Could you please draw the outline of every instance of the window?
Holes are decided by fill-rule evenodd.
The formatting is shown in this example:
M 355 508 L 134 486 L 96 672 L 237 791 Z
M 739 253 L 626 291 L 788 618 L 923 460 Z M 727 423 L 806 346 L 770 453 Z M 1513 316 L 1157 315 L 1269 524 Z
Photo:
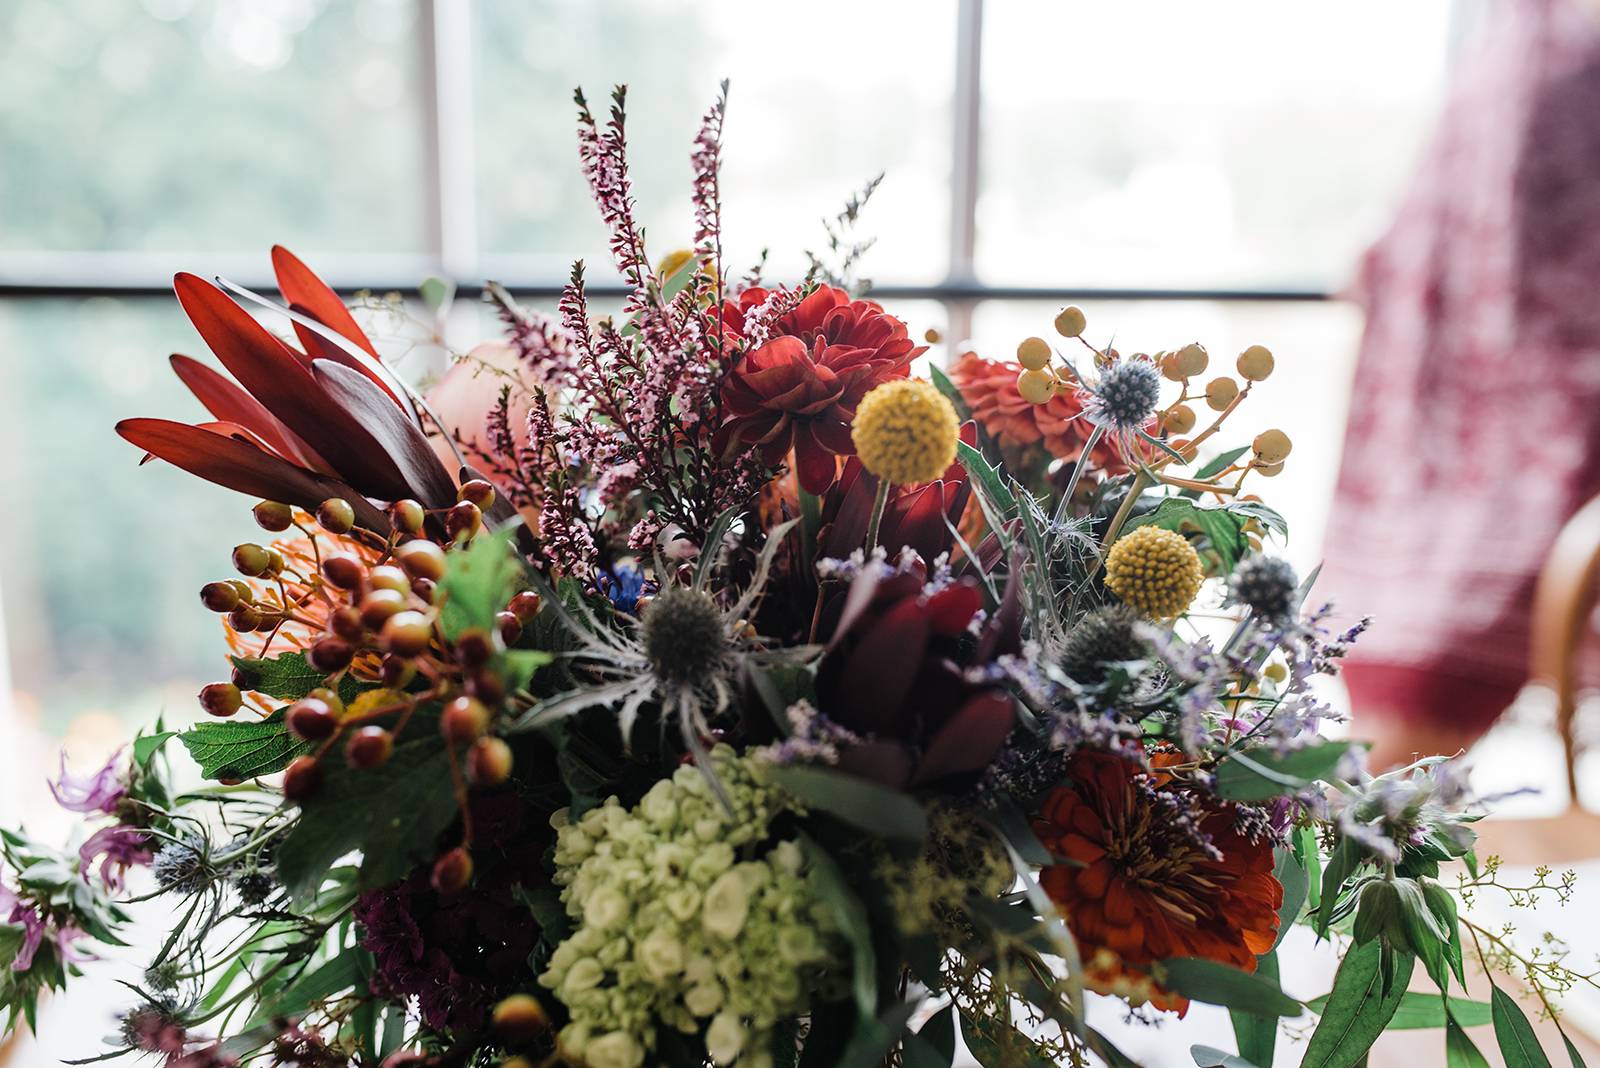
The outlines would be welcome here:
M 725 177 L 730 262 L 743 265 L 771 245 L 773 274 L 792 273 L 845 197 L 881 170 L 887 175 L 862 224 L 879 242 L 865 264 L 880 296 L 911 322 L 1002 356 L 1070 299 L 1086 306 L 1095 338 L 1115 334 L 1124 351 L 1200 339 L 1222 354 L 1259 339 L 1280 351 L 1275 411 L 1292 410 L 1300 471 L 1286 484 L 1296 560 L 1313 558 L 1336 456 L 1358 313 L 1328 300 L 1386 217 L 1425 137 L 1446 73 L 1455 11 L 1449 0 L 1357 0 L 1332 10 L 1253 2 L 1207 8 L 1172 0 L 1046 6 L 1017 0 L 821 0 L 803 8 L 708 0 L 138 0 L 120 4 L 12 0 L 0 7 L 0 62 L 10 91 L 0 97 L 0 358 L 0 484 L 15 509 L 3 537 L 0 578 L 15 708 L 56 735 L 92 736 L 115 717 L 189 716 L 194 689 L 223 672 L 214 621 L 194 600 L 198 585 L 227 571 L 225 532 L 254 538 L 244 500 L 157 464 L 141 470 L 110 426 L 126 414 L 199 415 L 161 358 L 201 347 L 166 289 L 177 268 L 265 282 L 268 244 L 285 242 L 341 287 L 403 288 L 433 273 L 471 287 L 486 276 L 548 301 L 578 256 L 605 282 L 605 243 L 574 160 L 570 90 L 581 83 L 598 111 L 615 82 L 628 82 L 636 193 L 657 252 L 688 240 L 688 142 L 721 77 L 732 78 Z M 459 315 L 461 346 L 493 331 L 492 316 Z

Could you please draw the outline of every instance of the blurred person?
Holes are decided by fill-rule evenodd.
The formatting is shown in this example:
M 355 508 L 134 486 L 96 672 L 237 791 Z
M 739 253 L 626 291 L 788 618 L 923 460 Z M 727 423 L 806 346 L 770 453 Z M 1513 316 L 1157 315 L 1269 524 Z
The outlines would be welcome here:
M 1600 5 L 1590 0 L 1503 0 L 1486 6 L 1480 35 L 1464 57 L 1431 146 L 1391 228 L 1365 256 L 1355 290 L 1367 313 L 1327 550 L 1324 586 L 1341 604 L 1371 611 L 1375 624 L 1355 648 L 1346 671 L 1358 736 L 1374 739 L 1373 767 L 1407 761 L 1416 753 L 1450 753 L 1470 745 L 1513 700 L 1526 680 L 1531 597 L 1538 570 L 1560 527 L 1600 486 Z

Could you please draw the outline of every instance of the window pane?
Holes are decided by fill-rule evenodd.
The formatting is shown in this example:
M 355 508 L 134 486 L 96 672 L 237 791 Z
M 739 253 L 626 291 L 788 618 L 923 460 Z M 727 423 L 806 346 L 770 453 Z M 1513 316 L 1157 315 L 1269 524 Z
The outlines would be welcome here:
M 1211 302 L 1189 301 L 1137 302 L 1084 302 L 1088 323 L 1085 339 L 1102 348 L 1110 339 L 1122 354 L 1170 350 L 1196 340 L 1204 344 L 1212 357 L 1205 379 L 1233 373 L 1235 356 L 1250 344 L 1265 344 L 1276 354 L 1276 368 L 1218 432 L 1218 450 L 1248 443 L 1259 431 L 1275 426 L 1290 434 L 1294 450 L 1281 476 L 1270 479 L 1251 474 L 1245 492 L 1256 493 L 1285 516 L 1291 531 L 1285 554 L 1303 572 L 1320 561 L 1321 540 L 1336 475 L 1360 320 L 1356 307 L 1336 302 Z M 1072 350 L 1050 327 L 1059 305 L 1040 302 L 989 302 L 980 306 L 974 318 L 974 348 L 988 359 L 1012 359 L 1018 340 L 1031 335 L 1047 337 L 1066 355 Z M 1201 403 L 1194 406 L 1203 430 L 1211 412 Z
M 153 0 L 65 4 L 55 0 L 9 0 L 0 6 L 0 64 L 8 91 L 0 95 L 0 199 L 6 206 L 0 250 L 255 250 L 278 240 L 302 251 L 414 251 L 422 248 L 424 183 L 418 102 L 419 60 L 413 0 L 362 0 L 336 4 L 242 0 Z
M 479 0 L 477 37 L 479 191 L 483 246 L 489 253 L 517 255 L 522 273 L 563 277 L 572 259 L 583 255 L 600 278 L 607 261 L 604 235 L 577 164 L 571 91 L 581 84 L 598 116 L 614 83 L 628 83 L 630 151 L 639 210 L 656 256 L 691 241 L 688 152 L 699 120 L 724 75 L 732 80 L 724 153 L 725 244 L 731 269 L 741 270 L 768 246 L 775 274 L 803 268 L 802 250 L 824 244 L 819 220 L 838 211 L 847 195 L 882 170 L 887 175 L 877 197 L 863 215 L 862 231 L 881 239 L 864 264 L 867 275 L 920 282 L 943 276 L 946 258 L 955 11 L 953 0 L 865 4 L 826 0 L 802 10 L 729 0 L 653 2 L 634 0 Z
M 988 5 L 983 72 L 984 184 L 980 207 L 980 272 L 989 282 L 1124 286 L 1334 286 L 1344 281 L 1360 248 L 1384 225 L 1429 130 L 1441 94 L 1451 36 L 1449 0 L 1356 0 L 1336 7 L 1255 2 L 1222 5 L 1148 0 L 1139 3 L 1047 5 L 1002 2 Z

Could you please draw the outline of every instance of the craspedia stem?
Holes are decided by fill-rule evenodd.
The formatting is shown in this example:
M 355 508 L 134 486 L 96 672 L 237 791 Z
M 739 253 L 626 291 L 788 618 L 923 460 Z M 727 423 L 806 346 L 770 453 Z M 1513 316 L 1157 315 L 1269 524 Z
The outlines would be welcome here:
M 877 546 L 881 521 L 886 507 L 890 484 L 887 479 L 879 478 L 866 536 L 865 547 L 868 554 Z

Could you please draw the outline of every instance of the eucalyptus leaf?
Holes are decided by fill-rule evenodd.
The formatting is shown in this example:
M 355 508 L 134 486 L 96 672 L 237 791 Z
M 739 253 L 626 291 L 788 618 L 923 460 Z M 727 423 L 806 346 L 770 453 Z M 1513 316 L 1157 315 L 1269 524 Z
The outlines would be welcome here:
M 1350 948 L 1338 969 L 1333 988 L 1323 1008 L 1321 1019 L 1306 1048 L 1301 1068 L 1353 1068 L 1364 1061 L 1367 1051 L 1386 1028 L 1404 996 L 1416 960 L 1410 953 L 1396 952 L 1394 976 L 1385 993 L 1381 964 L 1382 950 L 1380 939 Z
M 1203 958 L 1171 958 L 1156 965 L 1160 986 L 1194 1000 L 1268 1017 L 1293 1017 L 1302 1014 L 1302 1005 L 1282 992 L 1276 980 Z
M 1278 1028 L 1277 1018 L 1231 1009 L 1229 1014 L 1240 1056 L 1261 1068 L 1272 1068 L 1274 1058 Z M 1258 957 L 1257 974 L 1264 978 L 1277 980 L 1279 976 L 1278 960 L 1275 953 L 1269 952 Z
M 1446 1020 L 1446 1068 L 1489 1068 L 1489 1062 L 1463 1030 L 1454 1020 Z
M 1244 1057 L 1202 1044 L 1191 1045 L 1190 1052 L 1198 1068 L 1262 1068 Z
M 1309 882 L 1309 873 L 1292 848 L 1281 846 L 1276 848 L 1275 877 L 1283 888 L 1283 899 L 1279 909 L 1279 928 L 1271 950 L 1275 951 L 1282 942 L 1297 919 L 1306 901 Z
M 921 805 L 911 796 L 867 780 L 825 767 L 792 765 L 771 768 L 768 773 L 773 781 L 796 797 L 811 809 L 827 813 L 859 829 L 879 837 L 921 841 L 927 834 L 926 814 Z
M 1496 985 L 1491 990 L 1491 1012 L 1495 1035 L 1507 1068 L 1551 1068 L 1551 1063 L 1539 1044 L 1530 1022 L 1517 1002 Z
M 1445 1027 L 1447 1022 L 1446 1008 L 1440 994 L 1424 991 L 1407 991 L 1402 997 L 1385 1031 L 1429 1029 Z M 1452 1017 L 1463 1027 L 1485 1026 L 1491 1022 L 1491 1007 L 1489 1002 L 1450 997 L 1448 1003 L 1448 1017 Z M 1305 1003 L 1320 1015 L 1325 1009 L 1330 996 L 1324 995 Z
M 830 910 L 851 950 L 852 958 L 852 989 L 859 1020 L 875 1020 L 877 1013 L 876 960 L 866 908 L 851 887 L 831 855 L 809 836 L 801 833 L 800 840 L 810 864 L 811 880 L 822 901 Z
M 1306 789 L 1318 781 L 1332 775 L 1351 747 L 1348 743 L 1332 741 L 1317 743 L 1280 755 L 1263 746 L 1232 752 L 1219 763 L 1216 772 L 1216 794 L 1224 799 L 1236 801 L 1260 801 Z

